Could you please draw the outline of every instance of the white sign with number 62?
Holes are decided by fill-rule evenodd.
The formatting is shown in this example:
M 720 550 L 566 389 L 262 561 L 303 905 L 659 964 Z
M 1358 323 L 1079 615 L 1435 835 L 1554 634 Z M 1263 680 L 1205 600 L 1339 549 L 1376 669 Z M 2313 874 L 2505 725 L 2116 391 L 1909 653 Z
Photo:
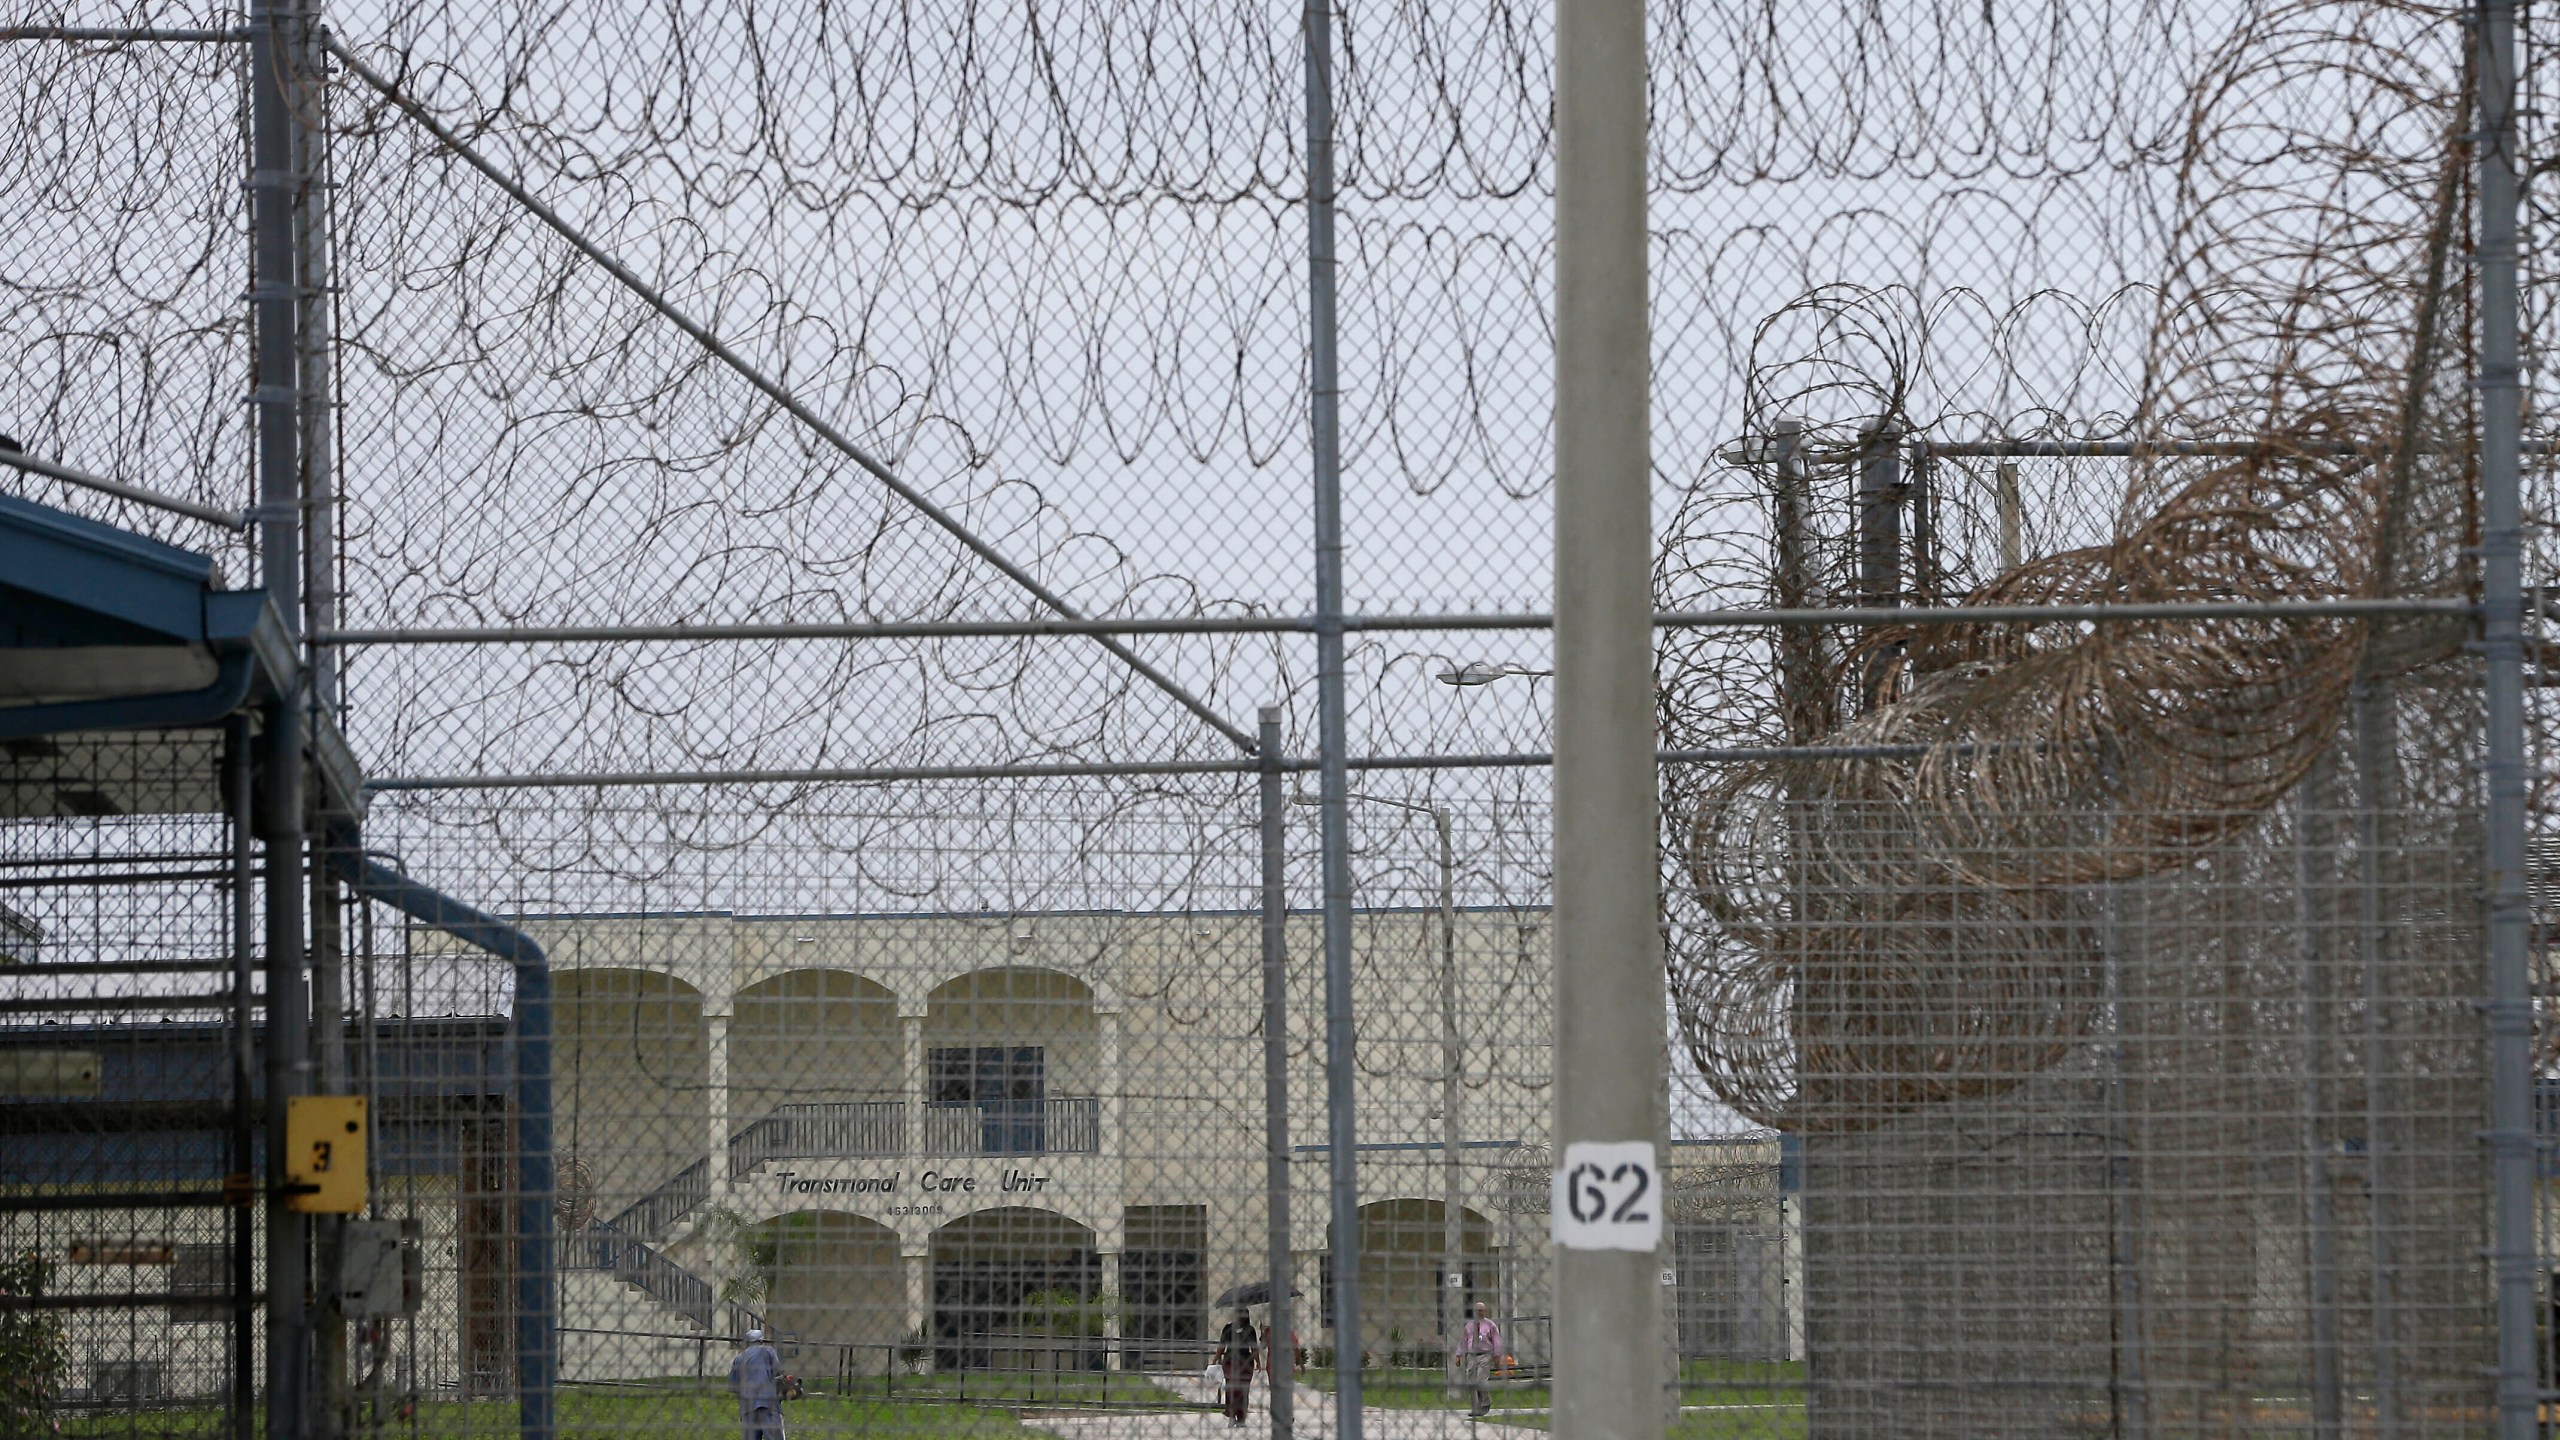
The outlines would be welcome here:
M 1662 1235 L 1662 1189 L 1654 1145 L 1646 1141 L 1580 1142 L 1568 1144 L 1552 1181 L 1551 1234 L 1556 1244 L 1568 1249 L 1654 1252 Z

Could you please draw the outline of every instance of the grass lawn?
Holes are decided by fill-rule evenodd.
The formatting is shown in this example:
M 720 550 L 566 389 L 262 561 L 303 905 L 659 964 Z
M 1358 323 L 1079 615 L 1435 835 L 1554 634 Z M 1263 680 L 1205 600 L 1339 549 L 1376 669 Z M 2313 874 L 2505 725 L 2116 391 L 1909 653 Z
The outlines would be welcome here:
M 736 1435 L 737 1404 L 724 1393 L 707 1393 L 686 1387 L 566 1388 L 559 1395 L 558 1440 L 718 1440 Z M 949 1440 L 1026 1434 L 1011 1409 L 921 1399 L 888 1401 L 871 1394 L 858 1396 L 814 1396 L 788 1405 L 785 1417 L 792 1440 Z M 175 1407 L 134 1413 L 68 1415 L 63 1426 L 67 1440 L 217 1440 L 226 1433 L 220 1408 Z M 387 1418 L 378 1433 L 385 1440 L 500 1440 L 517 1434 L 518 1415 L 513 1401 L 457 1402 L 423 1401 L 413 1422 Z

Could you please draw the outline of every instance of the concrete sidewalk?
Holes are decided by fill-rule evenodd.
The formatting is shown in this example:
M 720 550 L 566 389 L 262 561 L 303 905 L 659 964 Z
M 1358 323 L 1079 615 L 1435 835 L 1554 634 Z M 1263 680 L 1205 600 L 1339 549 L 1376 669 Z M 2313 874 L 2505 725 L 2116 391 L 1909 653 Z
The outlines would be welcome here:
M 1122 1414 L 1044 1415 L 1027 1411 L 1023 1426 L 1070 1440 L 1217 1440 L 1221 1437 L 1269 1440 L 1268 1390 L 1258 1384 L 1252 1392 L 1246 1425 L 1236 1429 L 1214 1408 Z M 1470 1435 L 1497 1436 L 1516 1432 L 1500 1424 L 1501 1411 L 1481 1422 L 1470 1422 L 1462 1410 L 1365 1409 L 1362 1431 L 1374 1440 L 1457 1440 Z M 1335 1435 L 1332 1394 L 1298 1385 L 1295 1390 L 1294 1436 L 1312 1440 Z M 1214 1407 L 1220 1396 L 1197 1375 L 1151 1374 L 1147 1377 L 1174 1397 L 1193 1404 Z

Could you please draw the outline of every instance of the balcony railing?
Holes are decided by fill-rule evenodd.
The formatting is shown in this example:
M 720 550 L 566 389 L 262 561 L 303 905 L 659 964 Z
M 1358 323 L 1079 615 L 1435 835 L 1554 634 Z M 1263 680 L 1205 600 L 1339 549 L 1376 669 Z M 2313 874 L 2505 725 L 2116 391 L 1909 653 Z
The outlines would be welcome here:
M 1067 1097 L 1036 1100 L 929 1104 L 924 1111 L 923 1154 L 937 1156 L 995 1156 L 1096 1153 L 1100 1150 L 1099 1100 L 1092 1097 Z
M 896 1156 L 905 1153 L 907 1137 L 903 1103 L 897 1101 L 796 1103 L 783 1105 L 737 1132 L 729 1141 L 729 1176 L 735 1180 L 771 1160 L 840 1157 Z

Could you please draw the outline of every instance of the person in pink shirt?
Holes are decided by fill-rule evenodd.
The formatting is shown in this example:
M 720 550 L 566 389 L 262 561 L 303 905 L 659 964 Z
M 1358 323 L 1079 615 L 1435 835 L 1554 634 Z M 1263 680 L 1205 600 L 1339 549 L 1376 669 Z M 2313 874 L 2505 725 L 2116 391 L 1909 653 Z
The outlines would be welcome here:
M 1458 1346 L 1459 1381 L 1468 1393 L 1470 1404 L 1469 1419 L 1481 1418 L 1489 1412 L 1491 1396 L 1490 1386 L 1494 1364 L 1500 1352 L 1501 1339 L 1499 1326 L 1490 1318 L 1489 1304 L 1478 1302 L 1474 1307 L 1474 1316 L 1462 1328 Z

